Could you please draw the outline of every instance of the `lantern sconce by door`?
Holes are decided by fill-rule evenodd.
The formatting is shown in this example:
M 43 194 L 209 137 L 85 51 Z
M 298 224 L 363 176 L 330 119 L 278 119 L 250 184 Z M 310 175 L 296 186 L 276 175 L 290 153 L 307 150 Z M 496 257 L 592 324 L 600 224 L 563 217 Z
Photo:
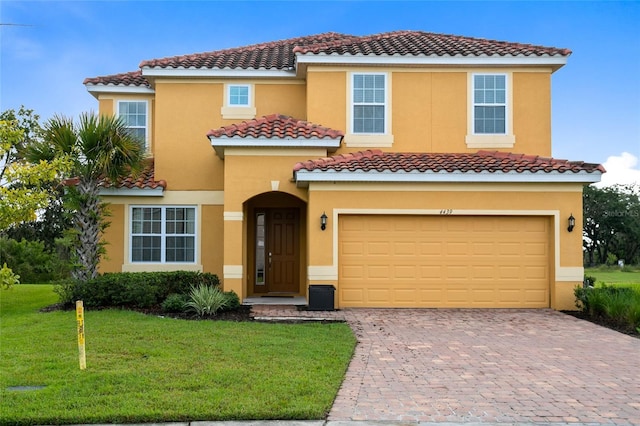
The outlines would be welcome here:
M 327 220 L 328 218 L 325 212 L 324 211 L 320 218 L 321 224 L 321 229 L 323 232 L 326 228 L 327 224 Z
M 572 232 L 575 226 L 575 219 L 572 213 L 568 219 L 568 229 L 567 227 L 568 232 Z

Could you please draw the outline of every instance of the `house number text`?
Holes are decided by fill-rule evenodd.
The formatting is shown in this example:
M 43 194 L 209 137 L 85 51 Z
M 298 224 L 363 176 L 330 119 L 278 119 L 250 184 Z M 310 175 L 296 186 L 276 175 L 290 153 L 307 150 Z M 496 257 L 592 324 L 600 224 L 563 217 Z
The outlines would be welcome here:
M 440 211 L 440 215 L 450 215 L 454 212 L 453 211 L 452 209 L 443 209 L 441 210 Z

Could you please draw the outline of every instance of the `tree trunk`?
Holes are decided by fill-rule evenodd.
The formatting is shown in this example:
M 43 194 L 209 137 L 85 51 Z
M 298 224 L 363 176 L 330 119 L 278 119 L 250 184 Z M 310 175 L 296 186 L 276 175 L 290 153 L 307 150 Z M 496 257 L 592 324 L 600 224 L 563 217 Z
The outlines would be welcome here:
M 75 255 L 76 266 L 72 272 L 72 277 L 77 280 L 86 281 L 95 278 L 98 274 L 98 264 L 100 259 L 101 215 L 101 201 L 99 197 L 99 188 L 98 183 L 94 181 L 81 179 L 76 188 L 78 199 L 77 207 L 74 213 L 74 218 L 73 222 L 76 233 Z

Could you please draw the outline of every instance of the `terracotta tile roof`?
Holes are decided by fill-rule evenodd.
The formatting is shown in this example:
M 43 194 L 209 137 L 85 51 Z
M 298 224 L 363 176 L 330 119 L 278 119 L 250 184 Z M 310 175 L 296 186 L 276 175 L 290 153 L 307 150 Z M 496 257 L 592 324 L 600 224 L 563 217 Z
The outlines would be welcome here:
M 153 159 L 149 159 L 147 164 L 139 174 L 135 177 L 130 176 L 123 179 L 118 180 L 115 185 L 107 179 L 103 180 L 101 187 L 104 188 L 131 189 L 156 189 L 160 188 L 165 189 L 167 188 L 167 182 L 164 180 L 155 180 L 155 171 Z
M 572 52 L 567 49 L 485 39 L 417 31 L 396 31 L 387 33 L 358 37 L 350 37 L 304 46 L 298 46 L 294 48 L 294 53 L 306 54 L 371 55 L 456 56 L 532 56 L 544 56 L 569 56 Z
M 267 116 L 227 126 L 212 130 L 207 133 L 208 137 L 218 138 L 225 137 L 229 138 L 236 137 L 242 138 L 293 139 L 306 138 L 304 139 L 317 138 L 340 139 L 344 136 L 343 132 L 283 115 L 273 114 Z
M 562 173 L 570 172 L 605 173 L 604 168 L 598 164 L 587 163 L 580 161 L 571 161 L 530 155 L 499 152 L 481 151 L 474 153 L 403 153 L 383 152 L 379 150 L 368 150 L 364 151 L 346 154 L 298 163 L 294 166 L 294 171 L 322 171 L 399 172 L 467 172 L 476 173 L 487 172 L 496 173 L 521 172 Z
M 341 34 L 333 32 L 216 51 L 149 60 L 141 62 L 140 68 L 249 69 L 289 69 L 295 67 L 295 54 L 354 55 L 401 56 L 411 55 L 417 56 L 567 56 L 571 54 L 570 50 L 566 49 L 476 38 L 416 31 L 397 31 L 367 36 L 357 36 Z
M 287 69 L 293 67 L 295 56 L 293 52 L 294 47 L 321 44 L 352 37 L 347 35 L 331 32 L 295 38 L 208 52 L 142 61 L 139 68 L 173 68 L 246 69 Z
M 82 84 L 88 85 L 103 85 L 126 86 L 141 86 L 150 87 L 149 83 L 146 78 L 142 76 L 142 72 L 140 70 L 136 71 L 92 78 L 86 78 Z

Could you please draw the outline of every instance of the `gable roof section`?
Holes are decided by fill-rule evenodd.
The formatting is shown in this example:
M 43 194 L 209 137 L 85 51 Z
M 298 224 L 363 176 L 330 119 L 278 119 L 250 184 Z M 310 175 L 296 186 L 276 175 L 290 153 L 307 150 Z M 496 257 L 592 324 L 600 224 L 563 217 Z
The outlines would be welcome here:
M 395 31 L 375 35 L 357 36 L 331 32 L 214 51 L 147 60 L 140 62 L 140 71 L 86 79 L 84 83 L 90 91 L 94 92 L 105 86 L 114 89 L 126 87 L 139 89 L 150 86 L 150 78 L 157 76 L 218 77 L 230 76 L 237 77 L 299 77 L 305 73 L 307 64 L 321 64 L 402 65 L 408 66 L 417 65 L 536 65 L 551 66 L 554 70 L 565 64 L 567 58 L 572 52 L 568 49 L 418 31 Z
M 284 115 L 274 114 L 267 116 L 223 127 L 209 131 L 207 135 L 218 156 L 223 159 L 225 148 L 239 147 L 296 148 L 321 148 L 326 149 L 330 152 L 334 152 L 340 146 L 344 133 L 340 131 Z
M 83 84 L 88 88 L 91 93 L 107 92 L 132 93 L 155 93 L 149 82 L 142 74 L 141 70 L 136 71 L 91 78 L 85 78 Z
M 395 153 L 376 150 L 368 150 L 298 163 L 294 168 L 294 179 L 299 186 L 306 186 L 311 182 L 496 182 L 578 182 L 587 183 L 598 182 L 605 171 L 601 165 L 576 161 L 571 161 L 531 155 L 484 151 L 460 154 L 450 153 Z
M 228 49 L 142 61 L 139 65 L 141 69 L 167 68 L 182 69 L 190 68 L 201 69 L 244 69 L 265 70 L 269 69 L 286 70 L 293 68 L 295 64 L 294 50 L 298 47 L 313 46 L 353 37 L 348 35 L 331 32 L 263 43 Z
M 103 180 L 101 186 L 100 195 L 113 195 L 148 196 L 162 196 L 163 192 L 167 187 L 166 180 L 155 180 L 155 173 L 154 160 L 151 158 L 141 172 L 135 177 L 131 176 L 118 180 L 115 184 L 107 179 Z

